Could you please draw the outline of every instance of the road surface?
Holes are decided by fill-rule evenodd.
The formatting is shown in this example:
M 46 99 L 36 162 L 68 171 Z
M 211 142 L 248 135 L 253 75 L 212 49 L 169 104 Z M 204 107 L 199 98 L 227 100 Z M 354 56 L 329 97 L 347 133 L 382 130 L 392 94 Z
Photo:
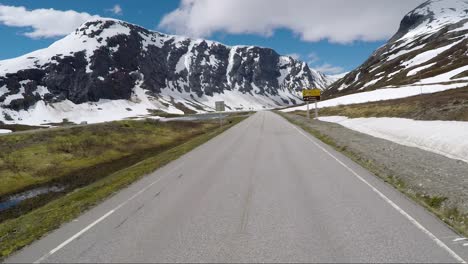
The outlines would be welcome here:
M 365 170 L 272 112 L 259 112 L 207 143 L 132 185 L 75 220 L 12 256 L 7 262 L 238 262 L 460 262 L 467 259 L 468 247 L 464 247 L 458 236 L 433 216 Z

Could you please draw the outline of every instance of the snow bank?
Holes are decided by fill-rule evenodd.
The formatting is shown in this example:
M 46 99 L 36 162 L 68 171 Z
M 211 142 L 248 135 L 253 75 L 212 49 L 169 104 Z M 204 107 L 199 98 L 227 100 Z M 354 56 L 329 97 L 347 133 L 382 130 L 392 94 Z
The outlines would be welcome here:
M 10 133 L 13 131 L 6 129 L 0 129 L 0 134 Z
M 418 84 L 434 83 L 450 81 L 452 78 L 453 77 L 463 72 L 468 70 L 468 64 L 467 66 L 463 66 L 448 72 L 432 77 L 424 79 L 418 82 Z M 467 78 L 465 78 L 458 78 L 454 80 L 463 80 Z
M 319 117 L 322 121 L 337 123 L 350 129 L 381 138 L 403 145 L 414 147 L 440 154 L 450 158 L 456 159 L 468 162 L 468 122 L 456 121 L 423 121 L 399 118 L 355 118 L 351 119 L 341 116 Z
M 93 123 L 105 122 L 130 118 L 138 118 L 153 117 L 148 109 L 156 109 L 175 114 L 185 114 L 175 106 L 182 104 L 187 108 L 199 113 L 205 113 L 214 111 L 215 101 L 224 101 L 226 105 L 227 111 L 238 111 L 270 109 L 287 106 L 288 104 L 292 104 L 292 100 L 296 102 L 302 102 L 300 98 L 293 95 L 286 88 L 278 90 L 278 94 L 274 95 L 266 95 L 243 93 L 237 90 L 232 91 L 227 90 L 220 94 L 216 93 L 211 96 L 204 95 L 201 97 L 184 92 L 173 91 L 170 89 L 164 89 L 156 96 L 149 95 L 146 90 L 140 87 L 141 83 L 137 83 L 133 90 L 132 96 L 130 100 L 106 100 L 102 99 L 97 102 L 89 102 L 80 104 L 76 104 L 68 100 L 51 104 L 47 104 L 43 101 L 38 102 L 27 110 L 15 111 L 11 109 L 4 109 L 0 108 L 0 121 L 9 124 L 41 125 L 51 123 L 60 123 L 65 119 L 78 124 L 82 122 Z M 5 116 L 9 116 L 11 120 L 6 120 Z M 283 99 L 290 99 L 285 103 Z
M 421 94 L 433 93 L 456 88 L 465 87 L 467 83 L 456 83 L 447 85 L 439 84 L 429 85 L 411 86 L 407 86 L 396 88 L 387 88 L 366 92 L 362 92 L 344 96 L 332 99 L 319 102 L 318 105 L 319 108 L 326 107 L 331 107 L 340 105 L 344 105 L 361 103 L 378 101 L 395 99 L 413 96 Z M 306 105 L 301 106 L 285 109 L 280 111 L 286 112 L 297 111 L 306 111 Z

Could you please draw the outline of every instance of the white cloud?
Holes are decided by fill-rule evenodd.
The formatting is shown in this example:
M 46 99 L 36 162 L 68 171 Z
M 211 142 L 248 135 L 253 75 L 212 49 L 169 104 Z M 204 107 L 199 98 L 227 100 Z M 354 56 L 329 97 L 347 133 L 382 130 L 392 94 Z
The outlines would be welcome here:
M 304 57 L 308 64 L 310 68 L 321 72 L 328 75 L 340 74 L 344 72 L 345 71 L 343 67 L 332 65 L 328 63 L 324 62 L 323 63 L 319 63 L 321 60 L 319 56 L 316 53 L 312 52 L 303 57 L 302 55 L 298 53 L 293 53 L 287 54 L 284 56 L 289 56 L 295 59 L 299 60 Z
M 308 64 L 310 68 L 321 72 L 328 75 L 332 74 L 339 74 L 344 72 L 344 68 L 339 66 L 332 65 L 328 63 L 324 62 L 319 64 L 321 60 L 321 58 L 314 52 L 310 52 L 312 53 L 307 54 L 306 59 Z
M 388 38 L 395 33 L 403 16 L 424 1 L 420 0 L 362 0 L 345 1 L 341 0 L 285 0 L 182 0 L 180 6 L 169 14 L 165 15 L 158 27 L 175 33 L 200 37 L 206 37 L 216 32 L 223 32 L 233 34 L 247 33 L 268 36 L 273 35 L 275 29 L 282 28 L 290 29 L 305 41 L 317 41 L 325 39 L 337 43 L 349 43 L 356 40 L 370 41 L 383 40 Z
M 320 60 L 319 56 L 315 53 L 311 52 L 313 53 L 309 53 L 307 56 L 308 62 L 308 64 L 312 64 L 318 62 Z
M 122 15 L 123 13 L 123 11 L 120 5 L 118 4 L 117 4 L 113 6 L 114 7 L 106 10 L 109 11 L 115 14 L 116 15 Z
M 300 59 L 300 54 L 296 53 L 289 53 L 291 54 L 287 54 L 284 56 L 288 56 L 292 58 L 297 60 Z
M 344 71 L 344 69 L 342 67 L 338 66 L 334 66 L 327 63 L 325 63 L 323 64 L 311 67 L 312 68 L 325 74 L 329 74 L 328 75 L 332 74 L 336 74 L 343 73 Z
M 63 11 L 52 9 L 40 9 L 28 10 L 24 7 L 20 6 L 14 6 L 0 5 L 0 23 L 12 27 L 32 27 L 31 31 L 24 33 L 24 35 L 33 38 L 43 38 L 63 36 L 68 34 L 74 30 L 83 23 L 88 20 L 93 18 L 97 18 L 100 16 L 91 15 L 85 12 L 81 13 L 71 10 Z

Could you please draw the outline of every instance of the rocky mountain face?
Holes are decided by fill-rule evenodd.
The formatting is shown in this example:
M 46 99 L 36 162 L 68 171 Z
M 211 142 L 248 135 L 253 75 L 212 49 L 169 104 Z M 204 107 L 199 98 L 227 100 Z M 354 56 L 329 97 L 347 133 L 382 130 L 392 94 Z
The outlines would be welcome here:
M 375 51 L 370 58 L 359 67 L 331 85 L 325 94 L 335 96 L 390 87 L 412 86 L 445 85 L 459 83 L 468 85 L 468 0 L 433 0 L 425 2 L 409 13 L 402 19 L 399 30 L 386 44 Z
M 309 68 L 307 64 L 286 56 L 281 56 L 272 49 L 252 46 L 236 46 L 230 47 L 216 42 L 169 35 L 147 30 L 141 27 L 118 20 L 108 19 L 99 19 L 86 22 L 72 33 L 48 47 L 14 59 L 0 61 L 0 122 L 27 122 L 31 123 L 53 122 L 63 117 L 73 119 L 73 115 L 60 113 L 81 110 L 92 116 L 94 110 L 106 111 L 110 100 L 116 100 L 120 105 L 113 104 L 114 109 L 108 113 L 111 114 L 121 111 L 123 106 L 131 115 L 148 113 L 147 109 L 154 109 L 176 113 L 187 113 L 211 111 L 216 100 L 225 100 L 228 109 L 247 109 L 284 106 L 301 102 L 298 94 L 303 88 L 312 87 L 324 88 L 327 82 L 325 76 Z

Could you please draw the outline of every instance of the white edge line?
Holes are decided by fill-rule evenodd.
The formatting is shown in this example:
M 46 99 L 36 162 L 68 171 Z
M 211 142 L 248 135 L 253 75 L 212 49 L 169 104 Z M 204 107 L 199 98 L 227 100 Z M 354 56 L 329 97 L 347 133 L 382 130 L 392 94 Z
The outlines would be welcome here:
M 102 221 L 129 202 L 135 198 L 143 193 L 155 184 L 161 181 L 164 177 L 162 176 L 145 187 L 126 200 L 96 220 L 68 239 L 63 242 L 55 248 L 37 260 L 32 263 L 40 263 L 61 249 L 86 232 L 93 227 Z M 181 164 L 174 168 L 164 175 L 169 175 L 182 166 Z
M 71 242 L 84 233 L 103 220 L 116 211 L 112 210 L 107 213 L 86 227 L 65 241 L 63 242 L 58 246 L 34 262 L 32 263 L 39 263 L 41 262 Z
M 367 185 L 378 195 L 386 202 L 389 204 L 419 229 L 428 236 L 440 247 L 445 250 L 454 258 L 461 263 L 465 263 L 467 262 L 445 244 L 415 219 L 406 212 L 386 196 L 352 169 L 332 154 L 313 140 L 298 128 L 291 124 L 292 127 L 316 146 L 338 162 L 341 165 L 349 171 L 361 181 Z
M 152 186 L 157 183 L 165 177 L 160 177 L 144 188 L 139 191 L 128 199 L 92 223 L 77 233 L 43 256 L 37 260 L 32 263 L 40 263 L 61 249 L 87 231 L 109 216 L 129 202 L 147 190 Z M 168 172 L 166 175 L 168 175 L 180 168 L 184 164 L 180 164 Z M 252 122 L 251 117 L 247 124 L 248 128 Z

